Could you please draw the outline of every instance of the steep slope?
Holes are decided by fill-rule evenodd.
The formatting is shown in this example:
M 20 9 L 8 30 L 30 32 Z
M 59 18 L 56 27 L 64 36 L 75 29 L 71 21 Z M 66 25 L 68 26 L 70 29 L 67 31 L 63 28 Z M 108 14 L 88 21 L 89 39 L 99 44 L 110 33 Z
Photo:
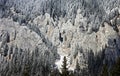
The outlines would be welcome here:
M 37 33 L 25 26 L 20 26 L 18 23 L 14 22 L 10 19 L 4 19 L 4 18 L 0 20 L 1 25 L 0 26 L 0 65 L 0 76 L 14 76 L 18 75 L 23 76 L 23 74 L 25 66 L 29 66 L 29 73 L 29 74 L 37 76 L 37 75 L 41 75 L 45 76 L 49 74 L 51 67 L 55 66 L 54 65 L 55 59 L 59 58 L 58 57 L 57 51 L 56 47 L 53 46 L 49 47 L 43 42 L 43 38 L 40 37 Z M 46 71 L 48 73 L 42 73 L 42 71 Z M 52 66 L 49 66 L 50 65 Z
M 48 76 L 51 70 L 51 69 L 55 69 L 57 68 L 60 70 L 62 62 L 64 56 L 66 56 L 68 61 L 68 66 L 69 70 L 74 70 L 76 65 L 77 59 L 78 61 L 81 69 L 86 68 L 92 76 L 93 71 L 96 72 L 95 76 L 98 74 L 101 68 L 102 64 L 108 63 L 110 67 L 115 62 L 116 58 L 120 56 L 120 20 L 120 5 L 119 7 L 120 1 L 118 0 L 105 0 L 107 1 L 99 0 L 44 0 L 30 0 L 32 1 L 26 0 L 0 0 L 0 40 L 0 72 L 1 72 L 0 76 L 7 76 L 18 75 L 22 76 L 26 67 L 26 65 L 29 66 L 30 72 L 29 70 L 29 74 L 32 76 L 42 75 L 40 76 Z M 16 73 L 15 70 L 10 70 L 12 69 L 17 69 Z M 47 72 L 48 73 L 43 73 L 43 72 Z

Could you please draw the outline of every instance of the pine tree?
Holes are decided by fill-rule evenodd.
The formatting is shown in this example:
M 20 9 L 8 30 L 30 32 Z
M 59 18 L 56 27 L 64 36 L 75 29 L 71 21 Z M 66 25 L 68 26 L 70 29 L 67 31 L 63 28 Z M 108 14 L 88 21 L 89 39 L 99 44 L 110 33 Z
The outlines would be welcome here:
M 104 64 L 102 70 L 101 76 L 109 76 L 108 69 L 108 68 L 106 64 Z
M 62 68 L 62 72 L 61 76 L 68 76 L 69 74 L 67 66 L 67 61 L 66 57 L 64 57 L 63 62 Z

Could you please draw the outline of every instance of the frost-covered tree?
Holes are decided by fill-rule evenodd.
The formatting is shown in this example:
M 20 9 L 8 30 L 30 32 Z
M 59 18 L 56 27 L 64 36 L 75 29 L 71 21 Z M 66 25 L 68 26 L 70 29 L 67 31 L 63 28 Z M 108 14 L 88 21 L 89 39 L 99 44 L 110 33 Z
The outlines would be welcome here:
M 26 0 L 11 0 L 13 1 L 9 0 L 0 0 L 1 6 L 2 6 L 0 10 L 1 14 L 0 15 L 4 15 L 1 17 L 4 17 L 6 13 L 7 14 L 10 15 L 10 12 L 9 11 L 11 7 L 13 7 L 15 12 L 23 15 L 28 16 L 31 18 L 35 18 L 37 16 L 41 14 L 49 13 L 53 18 L 59 17 L 61 16 L 66 17 L 70 19 L 71 19 L 75 20 L 74 19 L 76 16 L 77 10 L 80 9 L 82 10 L 81 13 L 83 16 L 88 18 L 88 22 L 87 20 L 88 25 L 91 25 L 91 23 L 94 31 L 100 24 L 103 20 L 109 20 L 113 15 L 114 17 L 115 13 L 111 13 L 111 14 L 110 16 L 108 11 L 111 11 L 113 8 L 118 7 L 119 9 L 119 4 L 120 4 L 119 0 L 113 1 L 115 0 L 109 0 L 111 1 L 105 0 L 107 1 L 99 0 L 73 0 L 75 1 L 71 0 L 30 0 L 32 1 Z M 107 17 L 108 15 L 108 19 Z M 9 9 L 6 9 L 7 8 Z M 2 10 L 3 9 L 5 10 Z

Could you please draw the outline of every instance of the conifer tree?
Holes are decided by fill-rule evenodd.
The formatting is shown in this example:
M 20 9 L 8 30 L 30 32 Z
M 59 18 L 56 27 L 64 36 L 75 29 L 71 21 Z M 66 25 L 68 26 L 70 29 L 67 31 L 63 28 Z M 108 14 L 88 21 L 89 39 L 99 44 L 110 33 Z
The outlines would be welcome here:
M 63 60 L 62 71 L 62 72 L 61 76 L 68 76 L 69 74 L 67 66 L 67 62 L 66 55 Z

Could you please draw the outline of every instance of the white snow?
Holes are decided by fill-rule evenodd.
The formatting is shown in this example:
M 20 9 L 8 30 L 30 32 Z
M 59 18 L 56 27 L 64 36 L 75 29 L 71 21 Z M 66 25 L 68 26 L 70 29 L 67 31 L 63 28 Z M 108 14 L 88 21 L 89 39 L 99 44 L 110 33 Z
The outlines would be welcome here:
M 60 58 L 60 60 L 57 60 L 55 63 L 57 66 L 59 70 L 60 71 L 63 61 L 64 56 L 61 55 Z
M 58 60 L 54 63 L 58 66 L 57 67 L 61 73 L 61 70 L 63 63 L 64 56 L 62 55 L 60 55 L 60 60 Z M 70 64 L 70 58 L 66 56 L 67 60 L 68 67 L 67 65 L 69 71 L 70 70 L 74 70 L 74 68 L 70 66 L 69 62 Z

